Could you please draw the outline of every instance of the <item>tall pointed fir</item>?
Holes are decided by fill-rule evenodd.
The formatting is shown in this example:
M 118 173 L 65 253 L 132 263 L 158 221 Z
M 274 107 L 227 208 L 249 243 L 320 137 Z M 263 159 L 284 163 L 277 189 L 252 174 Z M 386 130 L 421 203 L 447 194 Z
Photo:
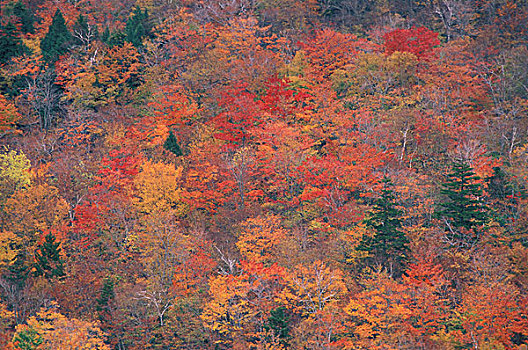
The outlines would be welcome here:
M 63 263 L 62 259 L 60 255 L 61 252 L 60 243 L 56 241 L 54 234 L 47 234 L 43 243 L 40 248 L 35 254 L 35 275 L 40 276 L 45 276 L 46 278 L 61 277 L 65 275 L 64 270 Z
M 40 46 L 43 57 L 48 63 L 55 63 L 61 55 L 64 55 L 68 50 L 72 40 L 72 36 L 67 27 L 61 12 L 57 9 L 47 33 L 41 42 Z
M 395 197 L 393 193 L 389 188 L 391 184 L 390 179 L 384 179 L 384 187 L 380 196 L 374 200 L 373 208 L 368 216 L 364 221 L 366 227 L 372 230 L 373 235 L 365 235 L 356 250 L 360 251 L 367 252 L 366 262 L 370 265 L 380 265 L 385 268 L 391 275 L 400 276 L 403 272 L 408 259 L 409 249 L 408 247 L 409 241 L 402 229 L 401 216 L 402 212 L 395 207 Z
M 178 143 L 178 141 L 172 130 L 169 133 L 169 135 L 163 145 L 164 148 L 169 151 L 173 153 L 177 156 L 179 156 L 183 155 L 183 153 Z
M 453 245 L 471 245 L 475 243 L 479 240 L 482 227 L 486 222 L 488 218 L 488 209 L 482 199 L 482 192 L 481 184 L 477 181 L 481 178 L 476 176 L 472 168 L 467 164 L 461 162 L 457 162 L 452 165 L 451 173 L 448 174 L 446 182 L 442 184 L 441 193 L 444 197 L 437 211 L 437 216 L 442 220 L 446 227 L 447 235 Z
M 144 38 L 148 37 L 151 33 L 152 26 L 149 21 L 148 14 L 147 10 L 142 11 L 138 5 L 134 11 L 132 15 L 127 22 L 125 30 L 127 41 L 133 44 L 137 48 L 141 47 Z
M 4 64 L 8 62 L 11 58 L 22 55 L 30 50 L 24 45 L 15 24 L 9 22 L 4 25 L 0 25 L 0 64 Z
M 20 24 L 20 28 L 23 33 L 34 33 L 34 24 L 35 19 L 32 13 L 22 1 L 18 1 L 12 5 L 12 14 L 18 18 Z

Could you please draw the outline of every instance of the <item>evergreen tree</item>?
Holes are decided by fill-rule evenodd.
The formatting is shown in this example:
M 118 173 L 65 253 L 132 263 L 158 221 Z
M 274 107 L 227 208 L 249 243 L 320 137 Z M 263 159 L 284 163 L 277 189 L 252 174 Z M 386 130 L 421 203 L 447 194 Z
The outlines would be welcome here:
M 13 4 L 12 10 L 12 14 L 18 18 L 21 28 L 22 33 L 34 33 L 34 26 L 33 24 L 35 20 L 33 15 L 28 9 L 22 1 L 19 1 Z
M 22 248 L 17 255 L 14 262 L 8 268 L 8 272 L 5 277 L 9 282 L 17 286 L 18 289 L 23 289 L 31 273 L 29 260 L 26 252 Z
M 106 42 L 108 46 L 112 47 L 117 46 L 122 46 L 126 40 L 126 34 L 119 30 L 109 33 L 109 36 L 105 42 Z
M 127 22 L 125 31 L 126 35 L 127 41 L 131 43 L 136 47 L 141 47 L 143 39 L 151 34 L 151 26 L 149 22 L 147 10 L 142 11 L 138 5 L 134 10 L 133 14 Z
M 14 24 L 9 22 L 4 26 L 0 26 L 0 64 L 4 64 L 8 62 L 11 58 L 21 55 L 30 50 L 23 44 L 16 27 Z
M 167 150 L 173 153 L 177 156 L 179 156 L 183 155 L 183 153 L 179 145 L 176 136 L 172 133 L 174 132 L 170 131 L 169 135 L 164 143 L 163 147 Z
M 35 252 L 35 273 L 38 277 L 44 275 L 46 278 L 61 277 L 65 275 L 62 260 L 60 256 L 60 243 L 56 242 L 55 236 L 51 234 L 47 234 L 44 242 L 40 248 L 40 251 Z
M 452 172 L 447 175 L 447 181 L 442 186 L 441 193 L 446 198 L 440 205 L 440 209 L 437 214 L 445 223 L 449 232 L 449 236 L 456 243 L 471 243 L 478 238 L 475 230 L 486 223 L 488 216 L 488 209 L 481 199 L 482 195 L 482 190 L 481 185 L 477 182 L 480 178 L 476 176 L 471 167 L 464 163 L 453 163 Z
M 506 227 L 517 220 L 518 214 L 519 202 L 521 198 L 526 196 L 526 194 L 518 185 L 510 173 L 509 174 L 500 167 L 494 167 L 494 172 L 490 177 L 486 178 L 488 198 L 490 205 L 489 215 L 502 226 Z
M 111 300 L 113 300 L 115 295 L 114 290 L 114 282 L 111 278 L 106 278 L 103 283 L 100 294 L 100 297 L 96 299 L 97 305 L 98 303 L 97 309 L 98 311 L 102 311 L 107 307 Z
M 270 315 L 266 323 L 263 328 L 268 331 L 272 331 L 276 337 L 280 338 L 280 343 L 286 348 L 289 346 L 288 341 L 291 337 L 290 332 L 290 323 L 289 325 L 290 318 L 287 314 L 287 309 L 284 307 L 279 307 L 270 311 Z
M 105 26 L 103 33 L 101 37 L 101 41 L 105 43 L 107 43 L 110 37 L 110 31 L 108 26 Z
M 40 45 L 44 59 L 49 63 L 55 63 L 59 57 L 67 52 L 73 36 L 71 34 L 66 26 L 65 21 L 60 10 L 57 10 L 53 18 L 52 24 L 50 26 L 46 35 Z
M 408 245 L 409 241 L 405 235 L 401 230 L 402 225 L 400 220 L 401 212 L 395 206 L 395 198 L 392 192 L 389 188 L 390 180 L 384 179 L 385 186 L 382 191 L 381 196 L 375 199 L 373 209 L 367 219 L 363 220 L 367 227 L 374 231 L 374 236 L 364 236 L 356 250 L 370 253 L 366 259 L 371 263 L 380 265 L 388 269 L 391 274 L 400 275 L 407 260 L 409 250 Z

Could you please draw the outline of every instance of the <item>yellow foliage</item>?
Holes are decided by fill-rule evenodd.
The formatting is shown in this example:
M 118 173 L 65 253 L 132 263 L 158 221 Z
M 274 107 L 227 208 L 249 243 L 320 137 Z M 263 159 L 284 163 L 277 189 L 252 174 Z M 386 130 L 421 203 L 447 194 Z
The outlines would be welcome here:
M 161 213 L 163 212 L 174 211 L 177 216 L 185 215 L 186 210 L 186 206 L 181 199 L 181 191 L 180 184 L 182 172 L 182 167 L 176 168 L 174 164 L 167 164 L 160 162 L 155 163 L 147 161 L 142 165 L 142 169 L 135 179 L 136 188 L 134 202 L 139 211 L 145 214 Z
M 201 317 L 204 322 L 205 327 L 222 335 L 235 337 L 236 333 L 241 331 L 250 321 L 254 314 L 247 297 L 251 284 L 247 279 L 242 276 L 235 276 L 230 275 L 226 276 L 218 276 L 211 279 L 209 293 L 212 297 L 205 307 Z
M 63 222 L 67 215 L 69 207 L 68 203 L 60 196 L 57 188 L 46 184 L 36 184 L 26 189 L 17 191 L 7 201 L 5 207 L 9 217 L 10 229 L 14 232 L 26 233 L 30 232 L 45 231 L 57 226 Z
M 18 236 L 13 233 L 9 231 L 0 232 L 0 270 L 8 266 L 13 264 L 18 251 L 15 247 L 19 240 Z
M 0 303 L 0 332 L 3 332 L 7 330 L 14 322 L 15 321 L 13 312 L 8 310 L 6 306 L 2 303 Z
M 34 349 L 39 350 L 69 350 L 73 349 L 82 350 L 111 350 L 103 341 L 105 335 L 101 330 L 96 322 L 91 322 L 80 320 L 73 318 L 70 319 L 56 311 L 56 304 L 51 307 L 53 308 L 43 309 L 35 316 L 30 317 L 27 321 L 27 324 L 17 326 L 13 341 L 16 347 L 21 334 L 28 331 L 32 332 L 37 339 L 40 338 L 40 344 Z
M 242 230 L 239 235 L 236 245 L 243 256 L 251 262 L 260 263 L 266 263 L 273 260 L 273 256 L 278 245 L 286 237 L 287 233 L 280 225 L 279 219 L 274 216 L 250 218 L 240 224 Z
M 4 95 L 0 94 L 0 132 L 18 132 L 13 128 L 15 123 L 22 118 L 21 114 L 18 111 L 14 103 L 6 99 Z
M 31 165 L 29 160 L 24 153 L 11 150 L 4 153 L 0 153 L 0 204 L 16 190 L 29 186 L 31 182 L 31 175 L 29 171 Z

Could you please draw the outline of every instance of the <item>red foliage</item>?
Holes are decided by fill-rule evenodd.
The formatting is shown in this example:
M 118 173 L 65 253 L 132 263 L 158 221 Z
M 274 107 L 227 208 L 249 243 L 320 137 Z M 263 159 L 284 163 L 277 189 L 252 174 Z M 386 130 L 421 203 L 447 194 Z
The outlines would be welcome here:
M 404 52 L 410 52 L 420 59 L 429 59 L 433 54 L 433 48 L 440 44 L 437 33 L 424 27 L 414 27 L 410 29 L 399 29 L 389 32 L 384 35 L 385 44 L 385 52 L 389 55 L 397 51 Z

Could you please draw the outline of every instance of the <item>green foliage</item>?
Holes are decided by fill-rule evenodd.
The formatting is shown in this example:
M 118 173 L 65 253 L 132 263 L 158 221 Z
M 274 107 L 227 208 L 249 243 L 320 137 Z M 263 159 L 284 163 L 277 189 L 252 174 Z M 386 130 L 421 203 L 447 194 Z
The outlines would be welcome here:
M 29 266 L 27 254 L 24 250 L 20 249 L 17 254 L 14 263 L 8 267 L 7 272 L 5 279 L 20 289 L 23 289 L 25 285 L 27 280 L 30 276 L 30 266 Z
M 110 32 L 106 33 L 107 32 L 103 33 L 103 40 L 107 45 L 111 47 L 118 46 L 122 46 L 125 42 L 127 37 L 126 34 L 119 30 L 118 30 L 111 33 Z M 107 34 L 108 36 L 106 40 L 104 40 L 104 38 Z
M 32 350 L 37 349 L 39 345 L 40 345 L 44 342 L 36 330 L 31 328 L 17 333 L 13 338 L 13 342 L 15 346 L 14 349 L 27 350 Z
M 493 174 L 486 179 L 487 185 L 487 192 L 492 205 L 489 212 L 492 217 L 502 226 L 507 226 L 513 219 L 517 219 L 517 210 L 519 199 L 525 194 L 513 180 L 510 174 L 509 174 L 500 167 L 495 167 L 493 170 Z
M 107 43 L 110 37 L 110 31 L 108 26 L 105 26 L 103 33 L 101 36 L 101 41 L 105 43 Z
M 389 187 L 391 185 L 390 180 L 384 179 L 385 185 L 380 197 L 374 199 L 374 205 L 367 219 L 364 220 L 366 227 L 372 229 L 374 233 L 372 236 L 365 235 L 357 248 L 358 251 L 363 251 L 368 253 L 367 261 L 373 264 L 380 265 L 388 269 L 391 274 L 401 275 L 408 257 L 409 247 L 408 249 L 409 240 L 401 229 L 401 211 L 395 207 L 395 198 Z
M 163 147 L 167 150 L 173 153 L 177 156 L 179 156 L 183 155 L 183 153 L 179 145 L 176 137 L 172 131 L 170 131 L 169 135 L 164 143 Z
M 479 177 L 475 175 L 471 167 L 464 163 L 454 163 L 452 167 L 452 172 L 447 175 L 447 181 L 442 184 L 441 194 L 444 195 L 444 201 L 440 204 L 440 209 L 436 213 L 445 223 L 449 232 L 449 237 L 459 243 L 463 242 L 470 243 L 477 238 L 475 230 L 485 224 L 488 219 L 488 209 L 482 199 L 482 189 L 480 183 L 478 183 Z M 468 231 L 473 231 L 474 235 L 461 232 L 461 229 Z
M 127 23 L 125 31 L 126 35 L 126 40 L 131 43 L 138 48 L 142 46 L 142 42 L 144 38 L 150 36 L 152 28 L 151 24 L 149 22 L 148 14 L 147 10 L 142 11 L 138 5 L 134 11 Z
M 12 17 L 10 16 L 16 17 L 16 22 L 20 27 L 20 31 L 23 33 L 34 33 L 34 26 L 35 18 L 31 12 L 21 0 L 17 2 L 12 2 L 7 5 L 3 10 L 5 17 Z
M 57 10 L 53 18 L 52 24 L 50 26 L 46 35 L 40 45 L 44 59 L 49 63 L 53 63 L 57 61 L 59 57 L 67 52 L 73 36 L 71 34 L 66 26 L 64 18 L 59 10 Z
M 40 276 L 45 276 L 46 278 L 61 277 L 65 275 L 63 266 L 63 262 L 60 255 L 61 250 L 59 241 L 57 243 L 54 234 L 47 234 L 43 243 L 40 248 L 35 254 L 35 275 Z
M 5 25 L 0 27 L 0 64 L 4 64 L 8 62 L 11 58 L 19 56 L 29 51 L 27 47 L 23 43 L 20 37 L 16 27 L 13 23 L 10 22 Z
M 115 283 L 113 279 L 109 278 L 106 278 L 103 283 L 103 285 L 100 292 L 100 297 L 96 300 L 97 304 L 96 309 L 100 312 L 104 312 L 108 306 L 111 300 L 113 300 L 115 295 L 114 290 Z
M 290 323 L 289 325 L 290 317 L 287 313 L 287 309 L 284 307 L 279 307 L 270 311 L 270 315 L 264 327 L 267 331 L 271 331 L 281 340 L 280 342 L 283 346 L 288 347 L 288 340 L 291 336 L 290 335 Z

